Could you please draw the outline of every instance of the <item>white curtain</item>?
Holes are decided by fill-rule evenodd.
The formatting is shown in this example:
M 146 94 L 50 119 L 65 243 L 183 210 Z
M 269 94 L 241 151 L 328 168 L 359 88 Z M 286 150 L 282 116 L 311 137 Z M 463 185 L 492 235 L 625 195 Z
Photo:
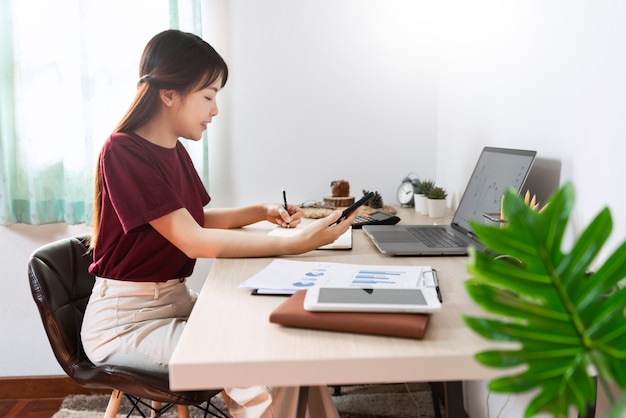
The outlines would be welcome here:
M 93 169 L 101 145 L 125 112 L 135 92 L 139 59 L 146 42 L 158 32 L 170 28 L 177 28 L 201 34 L 200 0 L 108 0 L 104 1 L 82 0 L 1 0 L 0 68 L 2 77 L 0 93 L 0 166 L 0 224 L 24 223 L 37 224 L 58 222 L 90 224 L 93 201 Z M 208 185 L 205 140 L 192 152 L 199 171 Z

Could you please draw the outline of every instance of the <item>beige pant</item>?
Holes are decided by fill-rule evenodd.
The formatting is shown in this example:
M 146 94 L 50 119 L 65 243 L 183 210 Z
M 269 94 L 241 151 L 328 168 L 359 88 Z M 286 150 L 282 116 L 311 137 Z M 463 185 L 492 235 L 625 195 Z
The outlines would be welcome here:
M 233 418 L 251 418 L 255 417 L 276 418 L 295 417 L 297 410 L 298 392 L 299 388 L 293 387 L 266 388 L 259 386 L 248 388 L 234 388 L 224 389 L 222 394 L 228 406 L 229 411 Z M 338 418 L 339 416 L 334 403 L 326 386 L 309 387 L 306 416 L 310 418 L 327 417 Z
M 182 332 L 197 297 L 186 285 L 184 280 L 175 279 L 163 283 L 145 282 L 127 282 L 97 278 L 85 313 L 81 335 L 86 354 L 95 365 L 109 364 L 122 365 L 160 372 L 168 372 L 167 364 Z M 298 387 L 267 388 L 261 385 L 247 388 L 228 388 L 222 391 L 231 415 L 235 418 L 275 418 L 294 417 L 297 409 Z M 323 417 L 339 417 L 327 387 L 312 387 L 309 391 L 307 416 L 312 418 Z

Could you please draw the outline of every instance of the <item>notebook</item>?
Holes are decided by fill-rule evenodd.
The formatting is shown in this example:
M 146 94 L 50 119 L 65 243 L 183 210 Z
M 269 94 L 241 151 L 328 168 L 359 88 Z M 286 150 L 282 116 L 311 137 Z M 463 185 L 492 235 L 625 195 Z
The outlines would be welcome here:
M 300 290 L 291 296 L 270 314 L 269 321 L 283 326 L 365 334 L 421 339 L 424 337 L 431 315 L 427 314 L 397 313 L 347 312 L 314 312 L 305 310 L 303 306 L 306 290 Z
M 483 213 L 499 213 L 502 196 L 507 188 L 513 188 L 519 192 L 524 184 L 536 155 L 536 151 L 486 147 L 482 151 L 454 215 L 450 225 L 364 225 L 363 229 L 379 251 L 386 255 L 397 256 L 466 255 L 469 245 L 483 250 L 484 248 L 472 232 L 470 225 L 471 221 L 484 222 Z

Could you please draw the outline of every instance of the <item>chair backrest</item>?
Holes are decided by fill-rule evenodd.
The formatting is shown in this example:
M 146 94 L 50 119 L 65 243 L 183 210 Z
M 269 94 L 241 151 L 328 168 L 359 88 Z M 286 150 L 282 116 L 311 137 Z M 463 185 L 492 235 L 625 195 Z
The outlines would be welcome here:
M 85 309 L 96 278 L 87 272 L 92 259 L 88 246 L 89 235 L 64 239 L 42 246 L 33 253 L 28 263 L 28 274 L 32 294 L 40 313 L 44 327 L 57 361 L 69 376 L 74 377 L 75 369 L 93 367 L 85 355 L 81 342 L 80 333 Z

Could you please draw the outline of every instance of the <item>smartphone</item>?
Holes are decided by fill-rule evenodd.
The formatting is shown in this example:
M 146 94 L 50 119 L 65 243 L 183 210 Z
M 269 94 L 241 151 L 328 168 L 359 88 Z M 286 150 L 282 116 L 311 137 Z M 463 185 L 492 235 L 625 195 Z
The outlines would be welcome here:
M 335 222 L 329 225 L 330 226 L 335 225 L 333 224 L 338 224 L 344 220 L 355 210 L 366 203 L 372 198 L 373 198 L 375 194 L 374 192 L 370 192 L 365 195 L 360 199 L 350 206 L 343 211 L 341 217 Z

